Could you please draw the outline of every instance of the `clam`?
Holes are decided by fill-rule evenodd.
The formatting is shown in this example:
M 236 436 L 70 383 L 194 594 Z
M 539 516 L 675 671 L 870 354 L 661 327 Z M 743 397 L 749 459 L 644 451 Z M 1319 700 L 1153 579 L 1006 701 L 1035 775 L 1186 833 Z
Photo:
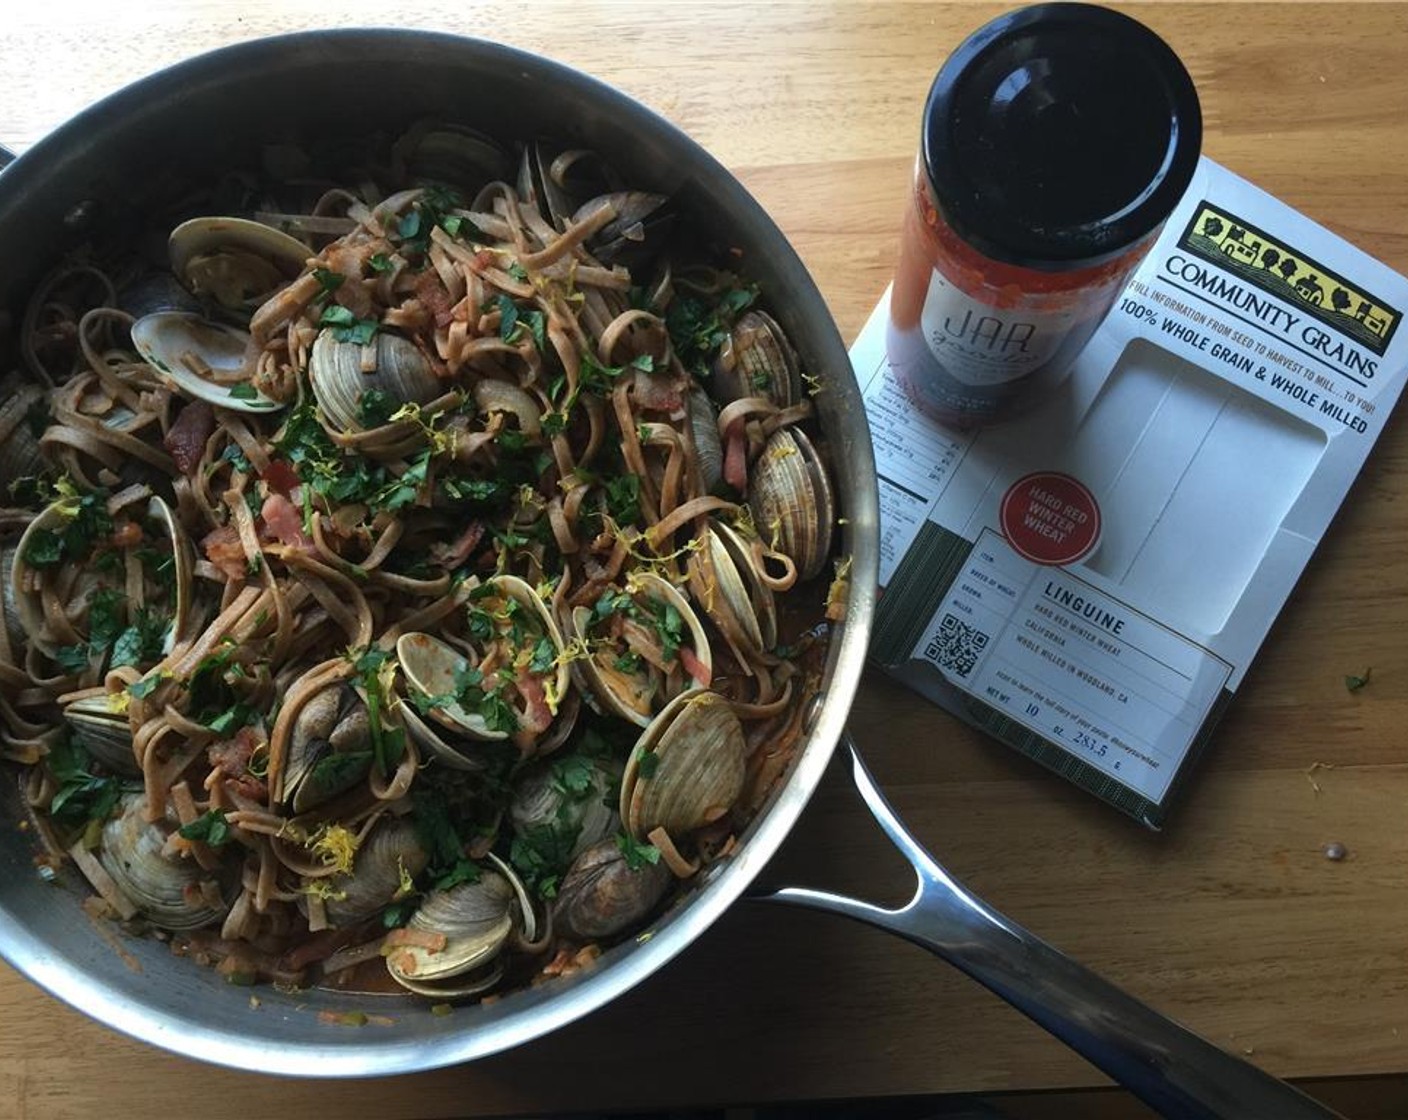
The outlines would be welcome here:
M 681 837 L 726 815 L 737 801 L 744 785 L 746 744 L 742 727 L 727 700 L 713 691 L 700 691 L 681 695 L 658 714 L 642 734 L 628 760 L 622 781 L 619 808 L 627 833 L 641 841 L 657 828 L 663 828 L 673 837 Z
M 326 687 L 309 700 L 299 712 L 290 732 L 287 760 L 283 768 L 279 795 L 281 802 L 300 815 L 351 788 L 364 779 L 373 762 L 370 722 L 366 706 L 352 686 L 344 682 Z
M 772 434 L 751 471 L 748 498 L 754 520 L 765 542 L 794 561 L 801 580 L 809 580 L 820 573 L 829 553 L 836 506 L 828 474 L 818 454 L 805 433 L 794 427 L 782 427 Z
M 120 293 L 119 304 L 120 309 L 138 319 L 157 312 L 176 311 L 199 314 L 203 311 L 201 301 L 195 296 L 174 276 L 167 270 L 149 273 L 124 286 Z
M 565 759 L 551 766 L 540 766 L 526 774 L 515 786 L 509 812 L 514 832 L 522 838 L 537 829 L 552 828 L 562 833 L 575 832 L 575 838 L 571 851 L 573 857 L 617 831 L 619 822 L 615 809 L 604 800 L 612 790 L 619 775 L 618 770 L 596 760 Z M 577 789 L 564 784 L 562 762 L 581 762 L 585 779 Z
M 137 320 L 130 329 L 133 344 L 142 358 L 156 370 L 166 382 L 190 396 L 232 410 L 256 413 L 277 410 L 285 406 L 254 389 L 252 381 L 257 353 L 251 336 L 245 331 L 183 311 L 159 311 Z
M 418 737 L 423 728 L 445 732 L 423 742 L 427 749 L 452 766 L 478 768 L 452 740 L 501 741 L 513 736 L 520 749 L 537 748 L 539 741 L 552 738 L 552 723 L 563 709 L 562 701 L 570 686 L 570 673 L 564 657 L 564 639 L 545 602 L 524 580 L 511 576 L 498 576 L 476 587 L 468 604 L 469 634 L 459 639 L 460 649 L 436 635 L 416 631 L 401 635 L 395 647 L 404 682 L 402 709 L 410 732 Z M 513 680 L 502 680 L 499 668 L 513 674 Z
M 62 711 L 73 738 L 96 760 L 112 772 L 138 778 L 142 772 L 134 754 L 131 726 L 124 707 L 114 702 L 125 698 L 122 694 L 103 693 L 70 701 Z
M 201 888 L 210 877 L 195 861 L 163 854 L 171 828 L 165 821 L 150 822 L 145 819 L 145 798 L 131 795 L 122 802 L 122 811 L 103 826 L 97 859 L 118 888 L 149 921 L 164 929 L 180 931 L 202 928 L 221 919 L 228 906 L 212 904 L 211 895 L 219 897 L 221 892 Z
M 110 531 L 100 514 L 101 500 L 91 496 L 61 499 L 36 516 L 20 540 L 10 569 L 15 611 L 27 642 L 52 659 L 64 648 L 87 643 L 89 664 L 100 670 L 111 660 L 146 668 L 158 661 L 149 639 L 162 615 L 168 620 L 160 641 L 160 654 L 168 653 L 190 620 L 193 581 L 190 545 L 171 508 L 159 497 L 150 497 L 141 513 L 131 519 L 143 530 L 135 548 L 118 549 L 110 545 Z M 92 645 L 92 608 L 102 603 L 105 628 L 114 630 L 97 649 Z M 142 635 L 126 633 L 140 622 L 149 640 L 133 641 Z
M 407 818 L 384 818 L 373 830 L 357 851 L 351 873 L 332 876 L 328 881 L 330 889 L 325 904 L 328 923 L 335 927 L 347 927 L 372 917 L 402 894 L 407 883 L 423 871 L 428 861 L 427 853 L 418 838 L 415 826 Z
M 608 938 L 624 932 L 641 922 L 658 905 L 674 879 L 667 865 L 662 862 L 644 863 L 633 870 L 615 839 L 608 838 L 600 841 L 580 852 L 562 880 L 552 910 L 554 931 L 562 935 L 584 941 Z
M 687 599 L 670 582 L 650 572 L 633 573 L 624 592 L 610 588 L 594 605 L 573 608 L 570 617 L 574 640 L 585 643 L 589 654 L 576 665 L 601 710 L 645 727 L 653 715 L 680 693 L 708 686 L 712 675 L 713 657 L 700 620 Z
M 503 975 L 497 958 L 516 930 L 530 943 L 537 937 L 537 919 L 521 882 L 511 868 L 491 853 L 488 857 L 496 869 L 482 869 L 477 879 L 428 894 L 409 921 L 408 929 L 426 937 L 427 945 L 411 939 L 393 948 L 387 957 L 387 970 L 395 981 L 415 993 L 449 999 L 489 990 Z M 443 945 L 432 949 L 433 939 L 444 938 Z
M 215 216 L 193 218 L 178 225 L 169 236 L 168 247 L 172 273 L 192 293 L 246 323 L 252 313 L 278 290 L 299 276 L 312 251 L 310 247 L 278 229 L 248 219 Z
M 715 493 L 722 482 L 723 460 L 723 448 L 718 428 L 717 413 L 703 389 L 695 388 L 688 395 L 688 417 L 695 450 L 695 459 L 700 470 L 703 492 Z
M 773 649 L 777 642 L 777 612 L 773 594 L 758 572 L 751 550 L 735 530 L 722 521 L 711 520 L 701 533 L 703 547 L 691 555 L 688 568 L 692 597 L 715 624 L 742 661 L 745 654 L 756 655 Z
M 16 372 L 0 380 L 0 504 L 7 504 L 10 498 L 9 488 L 16 480 L 39 473 L 45 466 L 37 438 L 49 421 L 44 401 L 44 391 L 37 386 L 25 383 Z
M 710 391 L 721 405 L 746 397 L 765 397 L 783 409 L 800 403 L 804 398 L 798 358 L 780 326 L 765 312 L 750 310 L 741 316 L 730 331 L 714 363 Z
M 369 344 L 338 340 L 334 328 L 324 328 L 315 340 L 308 363 L 311 387 L 326 424 L 337 433 L 357 433 L 384 426 L 388 416 L 406 404 L 426 404 L 444 393 L 446 386 L 435 373 L 425 355 L 408 339 L 380 330 Z M 384 444 L 358 447 L 364 452 L 399 457 L 415 447 L 424 438 L 414 420 L 404 420 L 393 426 Z M 369 391 L 378 394 L 386 409 L 372 420 L 364 401 Z
M 674 222 L 674 214 L 666 205 L 669 199 L 664 195 L 637 191 L 618 191 L 593 198 L 582 205 L 571 219 L 574 224 L 582 221 L 607 204 L 614 208 L 615 216 L 588 241 L 587 246 L 594 256 L 605 264 L 637 269 L 657 253 Z
M 3 616 L 5 632 L 12 653 L 17 653 L 22 650 L 28 639 L 19 615 L 14 593 L 13 570 L 15 560 L 18 550 L 16 544 L 6 544 L 0 547 L 0 612 Z
M 396 141 L 393 153 L 403 161 L 409 177 L 417 182 L 442 184 L 460 190 L 476 190 L 485 183 L 507 178 L 511 170 L 511 160 L 504 148 L 484 133 L 460 124 L 426 121 L 414 126 Z

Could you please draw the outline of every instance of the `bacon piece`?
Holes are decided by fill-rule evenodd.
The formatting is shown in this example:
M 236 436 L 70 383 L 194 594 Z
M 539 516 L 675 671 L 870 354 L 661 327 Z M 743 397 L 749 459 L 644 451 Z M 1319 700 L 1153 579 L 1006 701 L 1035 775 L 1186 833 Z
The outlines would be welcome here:
M 185 474 L 190 474 L 199 463 L 203 449 L 215 426 L 215 419 L 212 406 L 204 400 L 196 400 L 187 404 L 180 412 L 163 439 L 163 445 L 170 454 L 178 469 Z
M 314 541 L 303 531 L 301 514 L 288 498 L 278 492 L 271 492 L 266 498 L 261 509 L 261 515 L 266 531 L 283 544 L 309 552 L 315 551 Z
M 696 655 L 692 649 L 682 645 L 679 649 L 679 658 L 683 668 L 702 688 L 708 688 L 711 683 L 711 670 Z
M 747 491 L 747 468 L 745 428 L 743 418 L 739 418 L 724 434 L 725 452 L 723 475 L 726 482 L 740 492 Z
M 415 295 L 430 313 L 437 327 L 447 327 L 453 319 L 453 303 L 447 290 L 433 269 L 428 269 L 416 275 L 413 284 L 413 290 Z
M 244 579 L 247 573 L 247 561 L 237 528 L 231 525 L 215 528 L 203 538 L 201 543 L 202 549 L 210 563 L 232 580 Z

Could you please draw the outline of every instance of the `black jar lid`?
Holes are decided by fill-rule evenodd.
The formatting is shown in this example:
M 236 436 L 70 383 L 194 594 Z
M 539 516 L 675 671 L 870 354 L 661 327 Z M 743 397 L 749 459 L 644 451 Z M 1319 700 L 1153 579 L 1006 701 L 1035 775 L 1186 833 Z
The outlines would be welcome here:
M 1113 10 L 1083 3 L 1047 3 L 1009 13 L 980 28 L 951 54 L 934 81 L 925 110 L 923 157 L 937 208 L 958 235 L 986 256 L 1026 267 L 1053 271 L 1092 266 L 1118 254 L 1161 224 L 1185 192 L 1199 158 L 1202 128 L 1198 95 L 1184 66 L 1165 42 L 1142 24 Z

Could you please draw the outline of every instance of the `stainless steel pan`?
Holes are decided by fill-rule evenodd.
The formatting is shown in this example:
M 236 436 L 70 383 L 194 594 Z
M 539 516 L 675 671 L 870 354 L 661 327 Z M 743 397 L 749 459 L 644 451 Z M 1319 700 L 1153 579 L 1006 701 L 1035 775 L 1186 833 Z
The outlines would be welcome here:
M 320 1007 L 348 1009 L 349 997 L 300 992 L 297 1002 L 268 993 L 259 1016 L 248 1015 L 245 993 L 151 941 L 114 942 L 78 908 L 82 889 L 57 890 L 35 876 L 28 839 L 11 827 L 0 831 L 0 954 L 42 988 L 115 1029 L 173 1051 L 232 1067 L 335 1078 L 414 1072 L 474 1059 L 529 1041 L 586 1014 L 640 982 L 700 936 L 745 890 L 782 842 L 815 788 L 839 739 L 860 677 L 874 607 L 878 554 L 878 514 L 873 460 L 859 392 L 824 302 L 786 239 L 726 170 L 671 125 L 621 94 L 572 70 L 505 47 L 437 34 L 393 31 L 312 32 L 244 44 L 200 57 L 128 87 L 63 125 L 0 175 L 0 309 L 16 310 L 42 270 L 95 223 L 121 221 L 149 176 L 173 169 L 197 181 L 256 160 L 260 146 L 273 140 L 384 127 L 393 131 L 424 115 L 463 120 L 511 135 L 553 134 L 605 152 L 631 179 L 674 194 L 686 211 L 737 249 L 810 368 L 823 372 L 829 390 L 818 398 L 820 423 L 830 448 L 845 525 L 842 549 L 853 558 L 851 609 L 835 640 L 804 748 L 731 862 L 712 869 L 690 900 L 657 923 L 649 937 L 612 949 L 596 969 L 448 1017 L 406 1015 L 374 1033 L 328 1031 L 315 1023 Z M 972 897 L 935 862 L 893 816 L 847 740 L 858 789 L 914 870 L 920 883 L 912 903 L 896 912 L 817 891 L 786 889 L 766 899 L 830 910 L 891 930 L 950 960 L 1170 1116 L 1293 1119 L 1332 1115 L 1296 1091 L 1212 1046 L 1132 1000 Z M 0 796 L 0 816 L 17 820 L 20 805 L 12 782 Z

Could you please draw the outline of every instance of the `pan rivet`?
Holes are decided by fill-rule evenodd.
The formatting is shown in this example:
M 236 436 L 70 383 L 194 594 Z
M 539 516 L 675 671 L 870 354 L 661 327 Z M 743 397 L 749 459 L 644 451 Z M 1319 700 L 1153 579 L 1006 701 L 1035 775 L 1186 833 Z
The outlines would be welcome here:
M 73 206 L 63 217 L 63 224 L 70 229 L 80 229 L 91 222 L 95 214 L 97 207 L 96 201 L 90 199 L 82 201 Z

